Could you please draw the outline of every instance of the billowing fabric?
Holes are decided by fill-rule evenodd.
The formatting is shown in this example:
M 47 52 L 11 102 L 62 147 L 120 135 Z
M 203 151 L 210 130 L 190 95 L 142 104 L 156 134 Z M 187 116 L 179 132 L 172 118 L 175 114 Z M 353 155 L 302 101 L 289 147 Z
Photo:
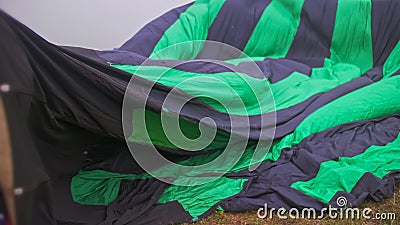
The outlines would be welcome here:
M 15 187 L 23 191 L 16 198 L 18 224 L 167 224 L 196 221 L 210 215 L 214 210 L 237 211 L 255 210 L 267 203 L 270 208 L 312 207 L 319 210 L 330 205 L 337 206 L 337 197 L 347 197 L 349 207 L 359 206 L 367 199 L 378 201 L 392 197 L 394 188 L 400 181 L 400 32 L 400 2 L 396 0 L 272 0 L 198 0 L 168 12 L 148 24 L 117 50 L 99 51 L 81 48 L 56 46 L 46 41 L 4 12 L 0 12 L 0 84 L 10 88 L 1 93 L 6 109 L 13 151 Z M 143 125 L 135 111 L 130 114 L 127 141 L 136 149 L 149 150 L 152 144 L 168 159 L 183 165 L 200 165 L 211 161 L 226 151 L 225 162 L 230 164 L 235 148 L 225 149 L 230 137 L 235 136 L 247 144 L 243 155 L 227 173 L 218 167 L 187 171 L 187 177 L 175 177 L 170 165 L 154 165 L 154 170 L 170 180 L 171 184 L 158 180 L 144 171 L 132 157 L 125 140 L 122 122 L 122 106 L 126 89 L 132 77 L 140 87 L 154 86 L 148 96 L 140 88 L 132 90 L 132 102 L 146 100 L 146 117 Z M 205 117 L 212 118 L 217 129 L 215 139 L 201 151 L 179 147 L 162 132 L 161 111 L 176 116 L 177 107 L 162 104 L 174 89 L 179 89 L 176 106 L 189 98 L 177 114 L 182 132 L 193 140 L 201 134 L 197 124 Z M 183 42 L 207 40 L 224 43 L 244 52 L 227 56 L 207 42 L 197 42 L 191 45 L 179 45 L 172 51 L 159 51 Z M 273 142 L 269 153 L 254 163 L 252 159 L 263 132 L 271 133 Z M 178 181 L 188 183 L 221 175 L 211 182 L 195 186 L 178 186 Z M 232 117 L 241 125 L 250 124 L 248 131 L 231 126 Z M 231 103 L 226 108 L 212 98 L 219 98 Z M 253 64 L 259 68 L 258 73 L 249 69 Z M 255 163 L 260 165 L 254 170 L 248 170 Z M 234 96 L 228 89 L 240 94 Z

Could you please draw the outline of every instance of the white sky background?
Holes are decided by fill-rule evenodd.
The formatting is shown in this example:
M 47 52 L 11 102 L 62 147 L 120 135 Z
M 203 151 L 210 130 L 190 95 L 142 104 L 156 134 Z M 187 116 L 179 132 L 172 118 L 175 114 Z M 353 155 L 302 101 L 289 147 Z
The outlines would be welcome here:
M 97 49 L 111 49 L 120 46 L 137 32 L 142 27 L 149 22 L 171 9 L 193 1 L 194 0 L 0 0 L 0 8 L 23 23 L 49 41 L 56 44 L 83 47 Z

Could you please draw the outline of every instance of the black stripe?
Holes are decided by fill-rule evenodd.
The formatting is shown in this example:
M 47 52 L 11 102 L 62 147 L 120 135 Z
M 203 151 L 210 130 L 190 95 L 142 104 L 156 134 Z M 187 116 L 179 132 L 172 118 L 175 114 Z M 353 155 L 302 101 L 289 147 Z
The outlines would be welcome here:
M 292 73 L 297 72 L 301 73 L 308 76 L 311 76 L 312 70 L 312 68 L 304 64 L 297 62 L 293 60 L 285 59 L 276 59 L 268 58 L 261 62 L 255 62 L 263 73 L 265 77 L 269 79 L 271 83 L 275 83 L 280 81 L 290 76 Z M 246 63 L 242 63 L 238 66 L 242 66 Z
M 318 1 L 312 0 L 305 0 L 302 11 L 300 23 L 296 35 L 287 55 L 288 58 L 299 58 L 297 57 L 306 58 L 330 58 L 330 48 L 335 21 L 336 17 L 337 1 L 327 0 L 322 0 Z
M 223 6 L 209 29 L 207 40 L 216 41 L 224 43 L 234 47 L 242 51 L 245 47 L 259 20 L 265 9 L 272 0 L 245 0 L 247 1 L 239 0 L 227 0 Z M 197 58 L 219 59 L 222 60 L 239 57 L 234 55 L 230 56 L 230 52 L 222 51 L 214 46 L 208 46 L 206 42 L 201 52 L 198 54 Z M 236 50 L 233 54 L 237 54 Z
M 196 60 L 192 61 L 164 60 L 149 60 L 144 64 L 147 66 L 161 66 L 173 68 L 179 70 L 188 72 L 212 74 L 212 73 L 233 72 L 237 72 L 246 74 L 252 77 L 261 79 L 268 78 L 272 84 L 289 77 L 294 72 L 298 72 L 310 76 L 311 74 L 311 67 L 295 61 L 287 59 L 271 59 L 269 58 L 262 61 L 241 62 L 237 66 L 217 60 Z
M 391 76 L 394 76 L 399 75 L 400 73 L 400 68 L 398 71 L 394 73 L 395 74 Z
M 298 72 L 308 76 L 310 76 L 312 71 L 312 67 L 294 60 L 286 59 L 276 59 L 268 58 L 262 61 L 258 61 L 242 62 L 237 65 L 230 64 L 223 61 L 206 59 L 202 60 L 151 60 L 147 60 L 139 55 L 134 53 L 123 51 L 96 51 L 97 58 L 101 57 L 103 62 L 110 62 L 116 64 L 138 65 L 147 66 L 156 66 L 167 67 L 183 71 L 197 73 L 205 73 L 207 74 L 229 72 L 238 72 L 246 74 L 252 77 L 261 79 L 268 78 L 271 83 L 275 83 L 290 76 L 294 72 Z M 85 52 L 87 57 L 93 57 Z M 91 50 L 91 52 L 96 52 Z
M 373 53 L 374 66 L 383 65 L 386 60 L 400 39 L 400 1 L 392 1 L 372 0 L 372 19 L 371 23 L 372 29 Z
M 181 14 L 187 10 L 193 3 L 188 4 L 172 10 L 168 12 L 156 19 L 151 22 L 144 27 L 136 34 L 129 40 L 120 47 L 120 50 L 132 52 L 139 54 L 146 57 L 149 57 L 154 48 L 165 32 L 170 26 L 174 24 Z

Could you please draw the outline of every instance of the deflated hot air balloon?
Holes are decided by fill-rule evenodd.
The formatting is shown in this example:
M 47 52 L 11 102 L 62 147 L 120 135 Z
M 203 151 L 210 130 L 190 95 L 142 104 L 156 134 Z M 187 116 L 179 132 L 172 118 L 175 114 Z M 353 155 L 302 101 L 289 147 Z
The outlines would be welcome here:
M 312 208 L 318 211 L 330 207 L 359 207 L 367 198 L 376 201 L 392 197 L 395 185 L 400 181 L 400 57 L 400 2 L 396 0 L 250 0 L 198 0 L 168 12 L 148 24 L 118 49 L 104 51 L 52 45 L 4 12 L 0 12 L 0 84 L 13 162 L 12 177 L 17 223 L 24 224 L 166 224 L 197 221 L 217 210 L 238 212 L 256 210 L 267 205 L 273 208 Z

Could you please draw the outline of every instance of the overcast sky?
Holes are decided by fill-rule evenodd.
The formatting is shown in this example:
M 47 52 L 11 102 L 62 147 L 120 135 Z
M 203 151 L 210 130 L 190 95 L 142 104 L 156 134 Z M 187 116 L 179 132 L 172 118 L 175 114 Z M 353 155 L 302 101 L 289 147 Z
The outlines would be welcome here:
M 58 44 L 76 46 L 99 49 L 110 49 L 118 47 L 136 33 L 142 26 L 170 9 L 194 1 L 192 0 L 88 0 L 0 0 L 0 8 L 19 20 L 49 41 Z

